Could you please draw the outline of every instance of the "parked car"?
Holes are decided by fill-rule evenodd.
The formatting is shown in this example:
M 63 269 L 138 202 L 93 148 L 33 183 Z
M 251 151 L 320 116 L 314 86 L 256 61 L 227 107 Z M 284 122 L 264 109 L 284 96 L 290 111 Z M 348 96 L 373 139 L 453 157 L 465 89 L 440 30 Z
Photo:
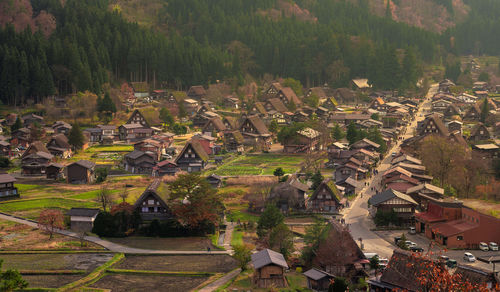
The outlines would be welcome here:
M 487 251 L 489 250 L 488 246 L 489 245 L 484 242 L 480 242 L 479 245 L 479 249 L 483 251 Z
M 493 242 L 489 242 L 489 249 L 493 251 L 497 251 L 499 250 L 498 245 L 497 243 Z
M 387 266 L 389 261 L 387 258 L 380 258 L 379 261 L 379 268 L 380 270 L 384 270 Z
M 469 252 L 465 252 L 464 255 L 464 257 L 463 257 L 465 261 L 471 262 L 475 262 L 476 260 L 475 256 Z
M 408 248 L 415 247 L 417 246 L 417 244 L 411 241 L 408 240 L 406 241 L 405 242 Z
M 416 234 L 416 230 L 415 227 L 410 227 L 409 230 L 409 234 Z
M 380 258 L 379 257 L 377 253 L 367 253 L 369 252 L 365 253 L 364 254 L 367 259 L 370 259 L 374 257 Z
M 396 236 L 395 238 L 394 236 L 394 242 L 397 246 L 398 242 L 402 239 L 401 238 L 400 236 Z
M 423 248 L 416 246 L 412 246 L 411 248 L 410 246 L 410 250 L 413 252 L 423 252 L 424 250 Z
M 445 263 L 449 268 L 453 268 L 457 267 L 457 261 L 452 259 L 448 259 Z
M 440 260 L 444 262 L 448 261 L 449 259 L 449 257 L 445 255 L 441 255 L 439 259 Z

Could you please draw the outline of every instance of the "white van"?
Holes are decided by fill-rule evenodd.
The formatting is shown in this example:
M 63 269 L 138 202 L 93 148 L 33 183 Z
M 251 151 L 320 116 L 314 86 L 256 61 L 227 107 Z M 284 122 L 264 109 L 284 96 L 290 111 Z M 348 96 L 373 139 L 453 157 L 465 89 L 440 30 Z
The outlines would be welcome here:
M 376 257 L 380 258 L 378 254 L 376 253 L 364 253 L 364 254 L 367 259 L 372 259 L 370 258 Z

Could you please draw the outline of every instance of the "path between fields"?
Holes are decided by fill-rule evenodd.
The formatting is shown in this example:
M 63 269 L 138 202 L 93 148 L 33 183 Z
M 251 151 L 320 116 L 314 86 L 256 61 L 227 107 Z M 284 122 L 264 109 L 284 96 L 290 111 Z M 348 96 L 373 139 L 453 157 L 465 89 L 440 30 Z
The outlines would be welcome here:
M 133 248 L 114 243 L 97 237 L 91 236 L 85 236 L 84 238 L 85 240 L 99 245 L 113 252 L 123 253 L 128 254 L 151 254 L 174 255 L 196 255 L 219 254 L 231 254 L 232 250 L 227 250 L 221 251 L 217 250 L 213 251 L 179 251 L 159 250 L 143 249 Z M 3 213 L 0 213 L 0 219 L 6 220 L 30 226 L 35 228 L 39 228 L 37 222 L 30 220 L 24 219 Z M 79 239 L 80 238 L 78 234 L 74 232 L 66 230 L 56 230 L 56 233 L 67 236 Z M 229 233 L 229 229 L 227 233 L 230 239 L 232 232 L 232 228 Z
M 198 292 L 211 292 L 217 289 L 225 284 L 234 278 L 241 272 L 241 271 L 240 267 L 228 273 L 222 277 L 213 282 L 198 290 Z

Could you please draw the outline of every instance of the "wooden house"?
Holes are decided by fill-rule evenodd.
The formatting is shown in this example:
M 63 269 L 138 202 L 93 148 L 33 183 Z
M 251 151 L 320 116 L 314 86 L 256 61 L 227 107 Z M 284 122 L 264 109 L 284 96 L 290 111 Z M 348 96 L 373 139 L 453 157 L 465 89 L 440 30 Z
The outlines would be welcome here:
M 70 218 L 70 229 L 73 231 L 82 232 L 91 232 L 94 224 L 95 219 L 100 212 L 100 209 L 86 208 L 72 208 L 66 213 Z
M 134 97 L 137 98 L 144 98 L 149 97 L 149 84 L 148 86 L 147 82 L 131 82 L 131 85 L 134 91 Z
M 481 116 L 481 111 L 477 103 L 467 109 L 465 112 L 463 119 L 469 121 L 479 121 L 479 120 Z
M 190 141 L 186 143 L 186 144 L 175 160 L 175 162 L 181 170 L 189 172 L 199 172 L 203 170 L 207 163 L 209 157 L 201 145 L 198 141 Z
M 321 139 L 321 133 L 311 128 L 306 127 L 296 132 L 296 134 L 291 137 L 288 137 L 283 143 L 283 153 L 311 153 L 315 151 L 319 151 L 323 149 L 320 139 Z
M 326 292 L 328 291 L 331 284 L 331 281 L 334 280 L 335 276 L 331 274 L 316 268 L 311 268 L 311 269 L 302 274 L 307 278 L 307 288 L 310 289 L 314 291 L 322 292 Z
M 458 264 L 456 271 L 455 269 L 455 274 L 460 275 L 461 279 L 468 282 L 473 285 L 478 285 L 475 287 L 484 287 L 490 291 L 500 291 L 500 279 L 497 272 L 469 265 Z
M 87 137 L 88 141 L 92 144 L 96 144 L 101 142 L 102 140 L 102 129 L 100 128 L 87 128 L 82 131 L 85 136 Z
M 197 134 L 192 137 L 191 141 L 195 141 L 201 145 L 206 154 L 211 155 L 217 154 L 219 153 L 221 149 L 220 149 L 219 145 L 215 144 L 216 138 L 208 135 L 203 135 Z
M 238 120 L 236 117 L 227 116 L 222 119 L 222 121 L 223 123 L 226 128 L 226 130 L 237 130 L 239 129 L 239 125 Z
M 339 192 L 333 180 L 331 179 L 326 179 L 320 184 L 308 200 L 307 203 L 307 209 L 313 212 L 317 212 L 324 213 L 322 212 L 331 213 L 335 213 L 344 206 L 346 200 L 341 199 Z
M 160 177 L 167 175 L 172 176 L 176 174 L 179 170 L 179 168 L 176 163 L 168 160 L 163 160 L 165 161 L 158 162 L 153 168 L 153 176 Z
M 136 174 L 147 174 L 152 175 L 153 168 L 156 164 L 156 159 L 155 153 L 148 153 L 138 150 L 134 150 L 124 156 L 124 166 L 126 171 Z
M 30 145 L 31 141 L 31 131 L 27 128 L 24 128 L 24 127 L 11 132 L 11 137 L 10 142 L 12 146 L 19 146 L 26 147 L 26 148 Z
M 220 118 L 221 117 L 215 117 L 213 118 L 212 118 L 206 122 L 202 129 L 202 133 L 208 133 L 213 134 L 211 133 L 216 133 L 216 136 L 220 137 L 223 136 L 223 132 L 227 129 L 225 125 Z
M 277 96 L 279 91 L 283 88 L 281 84 L 277 82 L 273 82 L 264 92 L 263 94 L 265 98 L 266 99 L 273 98 Z
M 8 174 L 0 174 L 0 201 L 18 198 L 20 197 L 17 187 L 15 187 L 14 182 L 15 184 L 16 180 L 12 175 Z
M 99 128 L 102 130 L 102 134 L 103 138 L 108 137 L 113 141 L 117 140 L 119 135 L 118 130 L 118 128 L 114 125 L 98 125 L 97 128 Z
M 468 140 L 472 142 L 476 142 L 489 140 L 491 137 L 490 133 L 486 126 L 482 123 L 477 123 L 472 129 Z
M 227 152 L 244 152 L 244 139 L 241 133 L 237 130 L 233 131 L 228 131 L 224 132 L 224 146 Z
M 450 133 L 458 131 L 461 135 L 462 133 L 462 127 L 463 123 L 459 121 L 455 120 L 453 120 L 447 123 L 448 132 Z
M 10 156 L 11 152 L 11 144 L 8 142 L 4 140 L 0 140 L 0 155 L 7 157 Z
M 39 151 L 37 152 L 31 152 L 27 155 L 23 155 L 21 162 L 21 171 L 22 175 L 27 176 L 31 176 L 44 175 L 47 167 L 50 163 L 54 156 L 51 154 L 44 151 Z
M 418 130 L 418 134 L 421 136 L 434 135 L 432 134 L 439 135 L 444 137 L 448 137 L 449 133 L 447 129 L 444 125 L 440 117 L 436 114 L 432 114 L 425 118 Z
M 50 152 L 49 151 L 41 141 L 34 141 L 34 142 L 30 144 L 28 148 L 26 150 L 21 157 L 21 159 L 31 154 L 34 154 L 38 152 L 44 152 L 48 154 L 50 154 Z
M 150 184 L 137 200 L 134 205 L 135 210 L 139 213 L 142 220 L 145 221 L 150 221 L 157 220 L 162 221 L 172 219 L 174 218 L 174 216 L 167 204 L 168 198 L 168 187 L 162 183 L 161 179 L 157 178 Z
M 383 213 L 395 212 L 400 222 L 404 224 L 412 224 L 414 220 L 415 209 L 419 204 L 408 195 L 402 193 L 391 189 L 388 189 L 380 193 L 373 195 L 368 201 L 372 209 L 372 215 L 374 215 L 378 212 L 385 212 Z
M 312 96 L 313 95 L 317 97 L 318 97 L 319 100 L 326 100 L 328 97 L 327 91 L 330 89 L 326 87 L 312 87 L 307 90 L 305 96 L 308 97 Z
M 247 145 L 256 146 L 260 147 L 263 150 L 267 150 L 270 148 L 272 137 L 264 123 L 258 116 L 248 116 L 242 123 L 239 129 L 244 138 Z
M 71 164 L 66 167 L 67 181 L 72 184 L 86 184 L 93 183 L 96 177 L 95 172 L 95 163 L 87 160 L 80 160 Z
M 265 108 L 267 112 L 274 111 L 282 113 L 287 112 L 288 110 L 284 103 L 278 98 L 269 98 L 264 105 Z
M 323 107 L 333 111 L 337 109 L 338 104 L 337 100 L 333 97 L 329 97 L 323 102 L 322 107 Z
M 296 211 L 304 211 L 306 207 L 306 203 L 305 199 L 308 186 L 302 183 L 295 178 L 291 178 L 286 182 L 282 182 L 274 186 L 271 190 L 269 197 L 267 201 L 272 204 L 276 205 L 283 213 L 287 213 L 291 210 Z
M 198 127 L 202 127 L 211 119 L 215 118 L 219 118 L 221 117 L 217 114 L 211 111 L 203 111 L 199 110 L 192 118 L 192 120 L 193 126 Z
M 358 141 L 354 143 L 350 146 L 350 149 L 363 149 L 374 152 L 378 150 L 380 147 L 380 145 L 366 138 L 363 139 Z
M 183 105 L 188 115 L 191 115 L 195 113 L 198 108 L 199 104 L 200 103 L 196 100 L 189 98 L 183 100 Z
M 63 134 L 68 135 L 72 127 L 70 124 L 64 121 L 56 121 L 52 126 L 53 129 L 55 134 Z
M 281 88 L 276 96 L 278 98 L 282 101 L 284 105 L 288 107 L 293 103 L 298 107 L 302 104 L 301 100 L 297 97 L 294 91 L 289 87 L 285 87 Z
M 292 121 L 297 123 L 301 123 L 305 122 L 309 120 L 309 115 L 301 110 L 299 110 L 295 112 L 292 117 Z
M 240 101 L 238 98 L 232 97 L 228 96 L 230 97 L 225 97 L 223 103 L 225 108 L 235 109 L 239 109 L 239 105 Z
M 57 180 L 65 177 L 64 172 L 64 167 L 62 164 L 56 163 L 50 163 L 46 168 L 46 178 L 48 179 L 52 179 Z
M 429 200 L 441 200 L 444 196 L 444 189 L 433 185 L 429 183 L 422 183 L 407 190 L 406 193 L 408 195 L 416 201 L 419 205 L 422 210 L 426 210 Z
M 369 106 L 369 108 L 373 109 L 380 112 L 384 112 L 387 111 L 387 106 L 385 102 L 382 98 L 378 97 L 374 99 L 373 99 Z
M 452 105 L 452 103 L 450 101 L 442 99 L 440 99 L 432 102 L 432 111 L 435 112 L 445 112 L 450 105 Z
M 188 89 L 187 94 L 187 96 L 191 99 L 197 100 L 199 101 L 202 99 L 206 97 L 207 93 L 204 87 L 200 85 L 196 86 L 192 86 Z
M 366 277 L 366 273 L 363 267 L 363 265 L 369 262 L 352 237 L 348 229 L 336 222 L 330 222 L 327 236 L 320 244 L 316 252 L 312 261 L 312 265 L 330 274 L 345 278 L 349 283 L 358 283 L 359 279 Z
M 52 136 L 48 143 L 47 143 L 46 147 L 51 154 L 57 157 L 64 158 L 62 159 L 67 159 L 71 157 L 72 155 L 71 145 L 69 144 L 67 136 L 63 134 L 57 134 L 53 136 Z
M 455 83 L 448 79 L 445 79 L 439 82 L 438 92 L 450 92 L 450 87 L 456 86 L 455 85 Z
M 22 122 L 25 128 L 31 125 L 36 123 L 37 124 L 42 125 L 44 121 L 44 118 L 38 115 L 31 113 L 21 117 Z
M 339 88 L 334 90 L 333 95 L 334 97 L 339 103 L 344 104 L 352 103 L 356 101 L 356 93 L 352 90 L 348 88 Z
M 358 181 L 351 177 L 349 177 L 344 180 L 338 181 L 336 181 L 336 185 L 339 189 L 341 186 L 344 190 L 344 194 L 347 195 L 353 195 L 358 193 L 362 190 L 364 186 L 363 182 Z
M 462 113 L 460 109 L 454 104 L 450 104 L 444 111 L 444 117 L 449 118 L 456 116 L 461 117 Z
M 145 139 L 145 140 L 138 142 L 134 144 L 134 150 L 142 151 L 143 152 L 148 154 L 156 160 L 160 160 L 162 154 L 165 148 L 165 144 L 161 141 L 159 141 L 155 139 Z
M 122 125 L 118 128 L 119 132 L 119 136 L 120 140 L 128 142 L 128 143 L 138 141 L 149 138 L 153 135 L 153 129 L 144 127 L 142 124 L 136 123 L 138 124 L 126 124 Z
M 255 270 L 253 277 L 253 281 L 255 285 L 259 288 L 272 288 L 270 287 L 278 288 L 287 287 L 287 282 L 284 274 L 286 269 L 288 269 L 288 265 L 282 254 L 276 252 L 269 249 L 265 249 L 251 255 L 252 264 Z
M 151 127 L 150 126 L 146 119 L 138 109 L 136 109 L 129 118 L 126 123 L 127 124 L 140 124 L 144 127 L 147 128 Z

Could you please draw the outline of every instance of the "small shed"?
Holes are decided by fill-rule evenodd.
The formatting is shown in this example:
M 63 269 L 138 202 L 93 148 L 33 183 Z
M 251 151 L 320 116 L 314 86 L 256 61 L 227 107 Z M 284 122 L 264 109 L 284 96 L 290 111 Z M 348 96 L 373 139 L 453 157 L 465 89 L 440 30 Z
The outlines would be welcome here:
M 209 182 L 212 187 L 217 188 L 221 187 L 222 185 L 222 177 L 218 175 L 214 174 L 212 174 L 205 179 Z
M 307 279 L 307 288 L 308 288 L 315 291 L 328 291 L 330 284 L 330 282 L 335 276 L 331 274 L 321 270 L 314 268 L 313 268 L 303 273 L 305 275 Z
M 100 209 L 84 208 L 73 208 L 68 211 L 67 215 L 70 216 L 71 229 L 75 231 L 82 231 L 89 232 L 92 230 L 94 222 L 97 216 L 100 212 Z
M 253 266 L 255 270 L 254 275 L 254 282 L 256 286 L 260 288 L 281 287 L 286 287 L 287 283 L 284 275 L 285 269 L 288 269 L 288 266 L 282 254 L 269 249 L 265 249 L 256 253 L 251 256 Z
M 63 171 L 64 167 L 62 164 L 56 163 L 52 163 L 48 165 L 46 169 L 46 175 L 47 179 L 52 179 L 56 180 L 60 178 L 64 178 L 64 173 Z

